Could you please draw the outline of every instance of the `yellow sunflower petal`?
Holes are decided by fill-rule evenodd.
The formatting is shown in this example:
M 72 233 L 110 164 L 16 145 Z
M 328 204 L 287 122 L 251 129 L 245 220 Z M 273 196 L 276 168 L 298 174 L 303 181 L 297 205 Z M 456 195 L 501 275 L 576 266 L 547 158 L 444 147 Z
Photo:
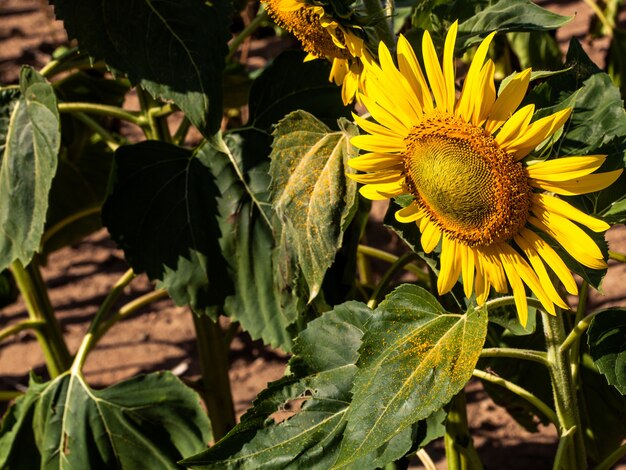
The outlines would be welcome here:
M 486 121 L 485 128 L 489 133 L 493 133 L 503 125 L 515 111 L 522 101 L 526 93 L 529 83 L 532 69 L 528 68 L 521 72 L 511 79 L 505 88 L 501 91 L 492 108 Z
M 545 139 L 555 133 L 567 120 L 571 113 L 571 108 L 567 108 L 551 115 L 540 119 L 530 124 L 515 138 L 502 147 L 514 155 L 517 160 L 524 157 Z
M 365 198 L 372 200 L 386 200 L 404 193 L 403 185 L 399 182 L 394 183 L 374 184 L 367 184 L 361 187 L 359 191 Z
M 366 94 L 358 93 L 360 101 L 362 102 L 375 120 L 382 125 L 388 128 L 397 130 L 397 134 L 406 136 L 409 132 L 409 127 L 395 114 L 380 105 Z M 366 78 L 364 83 L 368 84 L 372 81 Z
M 403 168 L 402 158 L 398 155 L 378 153 L 367 153 L 351 159 L 348 161 L 348 165 L 352 168 L 356 170 L 368 172 L 380 170 L 386 170 L 394 168 L 400 169 Z
M 405 151 L 405 144 L 403 140 L 398 138 L 386 136 L 374 135 L 359 135 L 351 138 L 352 145 L 363 150 L 379 153 L 393 153 L 395 152 L 399 153 Z
M 501 263 L 493 247 L 485 246 L 480 251 L 479 257 L 481 257 L 481 264 L 482 264 L 485 276 L 497 292 L 501 293 L 505 293 L 508 291 L 505 274 Z
M 404 177 L 402 171 L 394 170 L 385 170 L 372 173 L 362 174 L 356 174 L 350 173 L 346 175 L 356 181 L 361 183 L 370 184 L 377 184 L 390 183 L 398 181 L 403 181 Z
M 450 291 L 457 281 L 461 273 L 461 268 L 462 262 L 460 258 L 460 251 L 458 248 L 457 242 L 444 235 L 442 240 L 440 272 L 437 281 L 438 291 L 440 295 L 444 294 Z
M 343 80 L 342 91 L 342 100 L 345 106 L 353 101 L 358 90 L 359 80 L 359 76 L 349 71 L 345 76 Z
M 496 141 L 501 148 L 506 148 L 523 130 L 527 128 L 534 112 L 535 107 L 533 103 L 520 109 L 510 117 L 502 127 L 495 138 Z
M 444 46 L 443 63 L 443 73 L 446 104 L 446 110 L 450 112 L 454 111 L 455 97 L 456 99 L 455 84 L 454 49 L 456 41 L 458 26 L 458 19 L 450 27 L 447 33 Z
M 528 221 L 533 225 L 548 234 L 560 244 L 572 257 L 585 266 L 595 269 L 603 269 L 607 267 L 600 250 L 593 240 L 581 229 L 569 220 L 548 211 L 543 211 L 539 214 L 533 210 L 539 217 L 529 216 Z
M 391 129 L 379 124 L 363 118 L 353 113 L 352 115 L 354 119 L 356 124 L 362 129 L 371 134 L 377 134 L 383 136 L 400 139 L 404 139 L 405 135 L 400 134 L 392 128 Z
M 559 158 L 536 163 L 529 165 L 526 169 L 527 173 L 531 179 L 536 179 L 553 182 L 570 180 L 593 173 L 603 164 L 606 159 L 606 155 L 591 155 L 589 156 L 576 156 Z
M 623 169 L 597 174 L 592 174 L 571 180 L 559 182 L 550 182 L 539 179 L 533 179 L 529 181 L 531 185 L 560 195 L 564 195 L 568 196 L 586 194 L 604 189 L 614 183 L 621 174 Z
M 577 285 L 571 272 L 561 258 L 547 242 L 536 233 L 528 229 L 522 229 L 518 236 L 524 239 L 532 249 L 536 251 L 557 276 L 563 284 L 567 292 L 573 295 L 577 295 L 578 291 Z
M 545 194 L 535 193 L 533 196 L 533 203 L 545 210 L 547 210 L 584 225 L 592 230 L 596 232 L 602 232 L 609 229 L 610 225 L 603 221 L 587 214 L 583 212 L 561 199 Z
M 569 309 L 568 305 L 563 301 L 556 290 L 541 258 L 537 251 L 533 249 L 532 245 L 519 235 L 518 235 L 513 238 L 517 244 L 522 250 L 531 264 L 533 270 L 536 274 L 545 292 L 553 303 L 564 309 Z
M 492 32 L 482 41 L 477 50 L 471 63 L 455 110 L 455 114 L 463 118 L 469 122 L 473 108 L 474 101 L 482 99 L 482 97 L 476 95 L 476 88 L 479 77 L 481 71 L 491 42 L 496 32 Z
M 461 249 L 462 271 L 462 275 L 464 291 L 466 297 L 471 297 L 474 282 L 475 264 L 475 256 L 473 248 L 470 247 L 464 244 L 459 244 L 457 247 Z
M 420 231 L 422 232 L 421 239 L 421 243 L 425 253 L 429 253 L 433 251 L 437 246 L 442 235 L 441 230 L 437 227 L 435 223 L 429 221 L 427 217 L 421 218 Z M 424 228 L 421 228 L 423 224 Z
M 318 59 L 320 58 L 314 54 L 310 53 L 308 53 L 305 57 L 303 61 L 303 62 L 307 62 Z M 331 77 L 333 73 L 331 69 Z M 334 64 L 333 65 L 334 67 Z
M 475 253 L 476 268 L 475 277 L 475 291 L 477 303 L 480 305 L 484 304 L 489 295 L 490 289 L 490 284 L 486 278 L 481 262 L 480 256 Z
M 507 256 L 503 255 L 502 258 L 502 264 L 504 269 L 513 294 L 517 312 L 521 324 L 524 328 L 527 325 L 528 309 L 525 288 L 520 276 L 516 271 L 515 266 Z
M 472 115 L 472 122 L 479 126 L 484 122 L 494 103 L 496 98 L 496 92 L 494 82 L 495 65 L 491 59 L 488 59 L 481 72 L 479 83 L 479 88 L 482 98 L 482 102 L 477 102 Z
M 428 31 L 425 31 L 423 36 L 422 45 L 422 51 L 424 62 L 425 71 L 438 109 L 445 112 L 447 105 L 447 96 L 443 74 L 431 37 Z
M 407 223 L 414 222 L 420 219 L 425 215 L 424 211 L 420 207 L 415 204 L 410 204 L 410 205 L 399 210 L 395 214 L 395 219 L 402 223 Z
M 429 114 L 434 109 L 432 100 L 427 83 L 413 49 L 407 39 L 401 34 L 398 39 L 397 52 L 398 63 L 400 72 L 406 77 L 411 87 L 414 94 L 419 101 L 424 112 Z

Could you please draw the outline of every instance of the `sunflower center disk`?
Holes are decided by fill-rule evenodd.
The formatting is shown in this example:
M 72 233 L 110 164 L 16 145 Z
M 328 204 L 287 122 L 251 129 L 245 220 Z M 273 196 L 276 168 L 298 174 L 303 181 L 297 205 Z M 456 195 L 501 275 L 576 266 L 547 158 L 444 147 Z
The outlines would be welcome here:
M 269 14 L 277 24 L 293 34 L 302 44 L 304 50 L 318 57 L 326 57 L 344 59 L 351 57 L 349 51 L 338 47 L 327 29 L 322 26 L 319 15 L 311 8 L 306 6 L 294 11 L 285 11 L 280 9 L 280 0 L 270 0 L 265 3 Z M 338 40 L 343 44 L 345 44 L 342 31 L 337 27 L 335 34 Z
M 471 246 L 484 246 L 512 238 L 525 225 L 530 209 L 532 189 L 528 183 L 528 178 L 521 165 L 514 162 L 511 156 L 499 148 L 493 138 L 483 129 L 451 116 L 439 116 L 424 121 L 413 128 L 406 139 L 407 146 L 404 161 L 408 189 L 439 227 L 453 238 Z

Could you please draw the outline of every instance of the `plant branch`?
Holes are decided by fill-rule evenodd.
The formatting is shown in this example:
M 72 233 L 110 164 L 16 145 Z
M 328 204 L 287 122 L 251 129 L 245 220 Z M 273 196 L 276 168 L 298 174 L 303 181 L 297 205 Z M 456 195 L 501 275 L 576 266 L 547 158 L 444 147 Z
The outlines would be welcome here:
M 69 216 L 64 218 L 45 231 L 42 237 L 40 245 L 43 246 L 55 235 L 63 229 L 69 225 L 81 219 L 93 215 L 101 213 L 101 206 L 96 207 L 88 208 L 73 214 Z
M 399 258 L 399 257 L 390 253 L 367 245 L 359 244 L 357 248 L 357 253 L 377 259 L 391 263 L 395 263 Z M 423 282 L 428 283 L 430 280 L 427 272 L 426 272 L 418 266 L 412 263 L 408 263 L 402 267 L 407 271 L 415 274 L 418 279 Z
M 621 253 L 610 250 L 608 252 L 609 259 L 612 259 L 619 262 L 626 263 L 626 254 Z
M 588 328 L 590 324 L 594 317 L 603 312 L 599 311 L 588 315 L 578 322 L 574 328 L 563 342 L 560 347 L 560 352 L 564 353 L 573 345 Z
M 376 287 L 367 305 L 372 309 L 376 307 L 384 291 L 394 276 L 410 262 L 418 256 L 413 252 L 407 252 L 396 260 L 385 273 Z
M 427 470 L 437 470 L 437 468 L 435 464 L 424 448 L 420 449 L 416 452 L 417 459 L 418 458 L 425 468 Z
M 229 51 L 226 57 L 226 62 L 231 60 L 241 44 L 265 21 L 269 19 L 269 17 L 266 11 L 263 11 L 258 13 L 256 17 L 228 44 Z
M 481 379 L 502 387 L 508 390 L 529 402 L 543 414 L 558 428 L 559 422 L 557 415 L 554 412 L 547 404 L 525 389 L 514 383 L 505 379 L 475 368 L 472 375 L 477 378 Z
M 23 393 L 25 392 L 15 391 L 0 391 L 0 401 L 10 401 L 15 399 L 25 394 Z
M 484 306 L 487 310 L 509 305 L 514 305 L 515 303 L 514 296 L 502 296 L 485 302 Z M 527 302 L 528 306 L 535 308 L 541 311 L 544 311 L 544 307 L 542 305 L 539 300 L 533 298 L 527 297 Z
M 73 102 L 69 103 L 58 103 L 58 109 L 60 113 L 83 113 L 100 115 L 124 120 L 140 126 L 145 125 L 145 121 L 138 112 L 130 111 L 125 110 L 119 107 L 101 104 L 82 102 Z
M 89 128 L 96 133 L 101 136 L 110 149 L 114 152 L 121 145 L 120 140 L 103 127 L 95 120 L 83 112 L 75 112 L 74 117 L 82 122 Z
M 610 470 L 614 464 L 618 462 L 620 458 L 626 455 L 626 442 L 625 442 L 602 461 L 594 470 Z
M 46 325 L 44 320 L 36 320 L 31 319 L 25 320 L 10 326 L 3 328 L 0 332 L 0 342 L 7 338 L 20 332 L 28 329 L 32 329 L 41 332 L 42 326 Z
M 484 348 L 479 356 L 483 358 L 496 357 L 503 357 L 519 359 L 531 361 L 539 363 L 547 367 L 550 367 L 550 363 L 548 362 L 546 353 L 539 351 L 526 349 L 504 348 Z

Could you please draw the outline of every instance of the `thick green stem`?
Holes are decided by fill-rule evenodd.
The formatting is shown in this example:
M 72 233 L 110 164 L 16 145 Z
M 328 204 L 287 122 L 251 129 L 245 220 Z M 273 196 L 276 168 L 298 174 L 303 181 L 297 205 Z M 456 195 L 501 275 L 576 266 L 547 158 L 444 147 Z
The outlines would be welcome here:
M 530 392 L 514 383 L 481 370 L 475 369 L 473 373 L 473 376 L 497 385 L 502 387 L 514 393 L 520 397 L 526 400 L 537 408 L 541 412 L 558 428 L 559 423 L 557 415 L 554 412 L 547 404 Z
M 396 263 L 399 257 L 388 252 L 365 245 L 359 244 L 357 248 L 357 253 L 363 255 L 384 261 L 391 263 Z M 412 263 L 408 263 L 403 266 L 403 269 L 416 275 L 419 281 L 429 283 L 430 279 L 428 273 L 426 272 L 418 266 Z
M 209 317 L 192 314 L 196 331 L 198 350 L 204 385 L 206 390 L 204 397 L 212 427 L 213 436 L 216 442 L 223 437 L 236 423 L 229 376 L 229 369 L 228 350 L 224 341 L 224 334 L 218 322 L 213 322 Z
M 581 321 L 584 317 L 586 312 L 587 302 L 589 290 L 589 284 L 583 280 L 579 294 L 578 304 L 575 317 L 575 327 L 565 339 L 561 345 L 560 350 L 562 352 L 568 348 L 564 344 L 569 340 L 569 345 L 571 345 L 571 350 L 569 354 L 569 360 L 572 373 L 572 377 L 574 384 L 578 384 L 578 378 L 580 366 L 580 343 L 582 332 L 579 328 Z M 573 332 L 576 336 L 571 336 Z
M 565 339 L 565 331 L 561 315 L 554 316 L 542 312 L 548 359 L 551 364 L 550 370 L 556 411 L 560 425 L 560 434 L 562 438 L 572 433 L 571 445 L 562 444 L 565 446 L 561 460 L 555 462 L 555 468 L 561 468 L 569 470 L 586 469 L 586 456 L 575 386 L 571 374 L 570 364 L 566 354 L 560 349 Z
M 385 273 L 376 287 L 367 305 L 372 309 L 376 307 L 383 293 L 394 276 L 417 256 L 414 252 L 408 252 L 396 260 Z
M 58 109 L 60 113 L 82 113 L 93 114 L 116 118 L 130 122 L 137 125 L 144 125 L 144 119 L 136 112 L 128 111 L 118 107 L 114 106 L 92 103 L 73 102 L 69 103 L 58 103 Z
M 46 323 L 42 320 L 25 320 L 0 330 L 0 341 L 1 341 L 24 330 L 31 329 L 38 331 L 41 331 L 41 329 Z
M 229 43 L 229 51 L 226 57 L 226 62 L 230 61 L 234 55 L 237 51 L 239 47 L 244 41 L 248 37 L 264 22 L 269 19 L 267 12 L 263 11 L 258 13 L 256 17 Z
M 446 428 L 444 440 L 446 451 L 446 458 L 448 462 L 448 468 L 455 468 L 477 470 L 483 469 L 482 463 L 473 445 L 473 442 L 469 430 L 467 417 L 465 392 L 462 389 L 451 401 L 446 423 Z M 458 467 L 451 467 L 451 462 Z
M 35 259 L 25 268 L 19 260 L 12 262 L 11 269 L 18 287 L 24 299 L 29 314 L 30 320 L 45 323 L 34 332 L 42 348 L 49 374 L 53 378 L 64 372 L 71 366 L 71 356 L 64 340 L 62 331 L 51 305 L 44 282 Z
M 101 324 L 110 311 L 116 301 L 122 294 L 124 289 L 136 276 L 132 269 L 128 269 L 115 284 L 101 305 L 90 325 L 89 329 L 80 346 L 72 365 L 72 373 L 76 374 L 80 373 L 86 360 L 88 354 L 96 343 L 98 330 Z
M 505 348 L 484 348 L 480 355 L 482 358 L 495 357 L 503 357 L 519 359 L 531 361 L 539 363 L 547 367 L 550 367 L 550 363 L 547 359 L 546 353 L 539 351 L 525 349 Z

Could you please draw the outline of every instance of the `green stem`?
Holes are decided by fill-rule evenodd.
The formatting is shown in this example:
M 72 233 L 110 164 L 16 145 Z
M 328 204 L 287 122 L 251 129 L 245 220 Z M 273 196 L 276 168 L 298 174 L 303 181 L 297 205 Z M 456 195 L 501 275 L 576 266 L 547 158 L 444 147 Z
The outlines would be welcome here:
M 357 248 L 357 253 L 391 263 L 396 263 L 399 257 L 388 252 L 365 245 L 359 244 Z M 412 263 L 409 263 L 402 267 L 409 272 L 416 275 L 419 281 L 427 283 L 431 281 L 430 280 L 427 272 L 426 272 L 418 266 Z
M 101 104 L 82 102 L 73 102 L 69 103 L 58 103 L 58 109 L 60 113 L 83 113 L 100 115 L 124 120 L 140 126 L 145 125 L 145 120 L 137 112 L 129 111 L 123 109 L 115 106 Z
M 42 320 L 34 320 L 30 319 L 28 320 L 24 320 L 20 322 L 10 326 L 6 327 L 0 331 L 0 342 L 7 338 L 20 332 L 28 329 L 32 329 L 37 331 L 41 331 L 41 329 L 46 323 Z
M 89 329 L 80 346 L 72 365 L 72 374 L 79 374 L 82 370 L 88 354 L 95 344 L 97 339 L 97 332 L 102 321 L 109 312 L 115 303 L 122 294 L 124 289 L 136 276 L 132 269 L 128 269 L 114 285 L 100 306 L 95 316 L 90 325 Z
M 614 464 L 618 462 L 626 453 L 626 441 L 623 444 L 602 461 L 594 470 L 610 470 Z
M 107 130 L 100 125 L 97 121 L 90 117 L 86 114 L 82 112 L 77 112 L 73 114 L 75 118 L 79 120 L 85 124 L 89 128 L 96 133 L 100 135 L 112 151 L 115 151 L 121 145 L 118 139 L 112 134 Z
M 223 437 L 236 423 L 229 376 L 228 350 L 224 342 L 223 332 L 218 322 L 214 322 L 207 316 L 198 316 L 192 313 L 195 327 L 200 362 L 206 393 L 204 397 L 212 427 L 213 436 L 216 442 Z
M 594 0 L 583 0 L 593 11 L 596 15 L 604 27 L 605 31 L 604 30 L 605 35 L 609 37 L 613 37 L 613 30 L 614 26 L 611 21 L 607 18 L 601 8 L 597 4 Z
M 445 439 L 446 443 L 446 457 L 448 461 L 448 468 L 450 468 L 450 461 L 454 461 L 454 465 L 461 465 L 457 468 L 465 469 L 480 470 L 483 468 L 482 463 L 474 448 L 472 439 L 469 430 L 466 408 L 467 408 L 465 394 L 464 390 L 461 390 L 451 401 L 446 423 Z
M 191 126 L 191 123 L 187 117 L 183 115 L 183 118 L 178 128 L 172 137 L 172 143 L 179 146 L 183 145 L 186 138 L 188 132 Z
M 417 457 L 425 468 L 427 470 L 437 470 L 437 468 L 434 462 L 426 451 L 425 449 L 419 449 L 416 453 Z
M 559 443 L 557 449 L 553 466 L 553 470 L 560 470 L 562 463 L 568 458 L 567 454 L 570 450 L 573 443 L 573 436 L 576 431 L 576 427 L 569 429 L 563 433 L 560 437 Z
M 566 341 L 570 340 L 571 350 L 569 356 L 572 377 L 574 384 L 578 384 L 578 378 L 580 367 L 580 341 L 582 333 L 578 328 L 586 312 L 587 302 L 589 291 L 589 284 L 583 280 L 580 291 L 575 318 L 575 326 L 560 347 L 560 352 L 566 351 L 569 346 L 565 346 Z M 584 327 L 586 331 L 588 325 Z M 575 337 L 571 335 L 575 332 Z
M 619 262 L 626 263 L 626 254 L 621 253 L 610 250 L 608 252 L 609 259 L 612 259 Z
M 488 310 L 493 309 L 504 306 L 510 305 L 514 305 L 515 301 L 513 296 L 502 296 L 485 302 L 484 307 Z M 538 300 L 533 298 L 527 297 L 527 302 L 528 306 L 535 308 L 539 310 L 543 311 L 544 307 L 542 305 Z
M 594 317 L 603 312 L 602 311 L 598 311 L 588 315 L 578 322 L 574 328 L 569 334 L 563 342 L 560 347 L 560 352 L 564 353 L 577 342 L 582 335 L 588 328 L 590 324 Z
M 557 465 L 568 470 L 586 469 L 586 456 L 575 387 L 572 379 L 570 365 L 566 354 L 560 350 L 565 338 L 565 331 L 561 314 L 555 316 L 542 312 L 542 314 L 548 359 L 551 364 L 550 372 L 557 416 L 560 424 L 560 435 L 562 436 L 571 431 L 573 436 L 571 445 L 562 444 L 569 450 L 563 453 L 562 459 L 555 462 L 555 469 Z
M 537 362 L 547 367 L 550 367 L 550 363 L 548 362 L 546 353 L 539 351 L 525 349 L 505 348 L 496 348 L 484 348 L 479 356 L 483 358 L 496 357 L 503 357 L 519 359 Z
M 15 391 L 0 391 L 0 401 L 10 401 L 15 399 L 25 394 L 23 393 L 25 392 Z
M 67 370 L 71 363 L 71 356 L 64 340 L 62 331 L 51 305 L 36 259 L 33 259 L 26 269 L 18 259 L 11 264 L 11 269 L 17 285 L 23 297 L 29 314 L 30 320 L 43 322 L 42 326 L 35 330 L 35 334 L 42 348 L 49 374 L 53 379 Z
M 376 307 L 383 293 L 394 276 L 410 262 L 418 256 L 413 252 L 407 252 L 396 260 L 385 273 L 376 287 L 367 305 L 373 309 Z
M 557 415 L 554 412 L 547 404 L 530 392 L 514 383 L 481 370 L 475 369 L 473 372 L 473 376 L 502 387 L 508 390 L 529 402 L 549 419 L 554 425 L 558 427 L 559 423 Z
M 241 44 L 265 21 L 269 19 L 269 17 L 266 11 L 263 11 L 258 13 L 256 17 L 229 43 L 229 51 L 226 57 L 226 62 L 231 60 Z
M 40 245 L 44 247 L 46 243 L 55 235 L 69 225 L 81 219 L 93 215 L 101 213 L 101 207 L 96 207 L 88 208 L 70 215 L 61 220 L 44 232 Z

